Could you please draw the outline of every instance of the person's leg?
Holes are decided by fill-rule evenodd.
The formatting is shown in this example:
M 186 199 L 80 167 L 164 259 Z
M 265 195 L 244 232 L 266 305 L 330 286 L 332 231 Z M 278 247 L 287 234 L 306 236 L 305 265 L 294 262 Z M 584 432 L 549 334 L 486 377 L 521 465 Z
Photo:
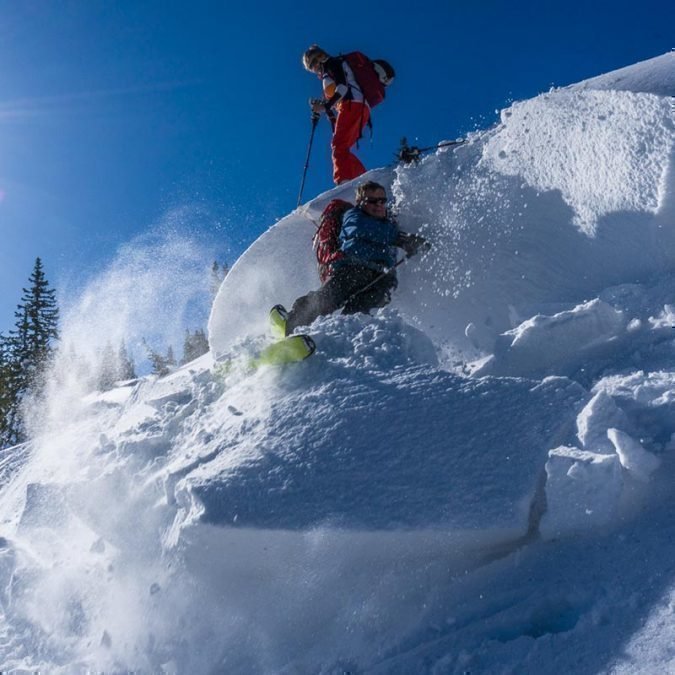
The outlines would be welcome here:
M 353 296 L 345 305 L 343 311 L 344 314 L 362 313 L 368 313 L 373 309 L 386 306 L 391 300 L 391 296 L 397 285 L 397 279 L 394 273 L 384 276 L 367 289 Z M 368 278 L 359 288 L 363 288 L 376 279 L 381 276 L 381 273 L 368 270 L 371 273 Z
M 290 335 L 298 325 L 310 325 L 316 317 L 322 314 L 325 307 L 325 302 L 321 294 L 324 287 L 323 286 L 316 291 L 312 291 L 307 294 L 296 299 L 288 315 L 285 328 L 286 335 Z
M 363 103 L 351 101 L 345 101 L 340 106 L 331 143 L 333 166 L 333 176 L 335 184 L 354 179 L 367 171 L 359 159 L 351 152 L 351 148 L 359 139 L 362 131 L 369 119 L 370 112 L 367 106 Z
M 373 278 L 370 270 L 354 266 L 343 265 L 338 267 L 328 281 L 319 289 L 297 299 L 289 313 L 286 325 L 286 335 L 290 335 L 297 326 L 309 325 L 319 316 L 330 314 L 340 308 L 354 293 L 362 288 Z

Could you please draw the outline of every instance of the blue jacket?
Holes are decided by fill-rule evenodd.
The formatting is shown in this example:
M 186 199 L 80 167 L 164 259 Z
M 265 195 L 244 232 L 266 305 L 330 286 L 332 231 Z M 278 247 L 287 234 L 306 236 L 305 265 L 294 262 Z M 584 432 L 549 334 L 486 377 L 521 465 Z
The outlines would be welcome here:
M 396 261 L 395 243 L 399 233 L 397 225 L 389 220 L 373 218 L 358 207 L 354 207 L 344 213 L 340 235 L 340 250 L 344 253 L 344 257 L 333 265 L 351 264 L 363 266 L 378 270 L 392 267 Z

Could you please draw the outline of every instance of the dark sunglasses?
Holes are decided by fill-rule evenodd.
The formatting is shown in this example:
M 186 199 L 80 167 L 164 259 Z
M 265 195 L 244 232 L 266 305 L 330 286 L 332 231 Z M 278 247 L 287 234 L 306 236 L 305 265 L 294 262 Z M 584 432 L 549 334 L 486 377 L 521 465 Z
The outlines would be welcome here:
M 364 202 L 365 203 L 373 205 L 378 204 L 383 204 L 381 205 L 387 204 L 388 200 L 385 196 L 385 198 L 376 197 L 378 198 L 372 197 L 368 197 L 363 200 Z

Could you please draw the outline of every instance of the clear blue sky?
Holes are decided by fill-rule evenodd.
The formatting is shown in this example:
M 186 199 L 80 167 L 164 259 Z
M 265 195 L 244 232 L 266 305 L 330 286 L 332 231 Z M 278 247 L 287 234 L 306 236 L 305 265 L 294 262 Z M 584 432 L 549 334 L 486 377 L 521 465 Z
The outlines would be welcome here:
M 6 332 L 13 323 L 13 312 L 37 255 L 43 258 L 48 278 L 57 289 L 62 280 L 84 280 L 111 259 L 119 245 L 157 224 L 170 208 L 198 204 L 205 217 L 183 224 L 193 235 L 213 243 L 229 263 L 276 219 L 294 209 L 309 136 L 308 97 L 319 94 L 319 82 L 299 65 L 302 51 L 315 40 L 333 54 L 357 49 L 392 62 L 398 74 L 385 102 L 374 111 L 374 142 L 365 141 L 359 154 L 369 168 L 390 162 L 402 135 L 423 146 L 492 124 L 496 109 L 523 98 L 664 53 L 674 47 L 675 2 L 655 2 L 425 2 L 223 2 L 155 0 L 1 1 L 0 28 L 0 332 Z M 331 187 L 327 123 L 321 121 L 304 194 L 308 198 Z

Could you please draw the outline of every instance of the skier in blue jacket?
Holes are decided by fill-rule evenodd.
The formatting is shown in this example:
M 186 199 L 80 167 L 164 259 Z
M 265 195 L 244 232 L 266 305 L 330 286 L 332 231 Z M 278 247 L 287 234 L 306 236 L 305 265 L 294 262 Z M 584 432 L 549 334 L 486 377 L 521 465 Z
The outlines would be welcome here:
M 429 246 L 423 237 L 402 232 L 387 214 L 387 197 L 384 187 L 370 180 L 357 187 L 356 206 L 345 212 L 340 233 L 340 258 L 331 264 L 332 274 L 319 289 L 297 299 L 289 313 L 280 305 L 273 307 L 271 319 L 275 325 L 285 325 L 285 335 L 291 334 L 297 326 L 311 324 L 318 316 L 330 314 L 341 308 L 344 314 L 362 312 L 367 313 L 372 309 L 385 306 L 390 302 L 392 291 L 398 286 L 394 266 L 396 262 L 396 247 L 402 248 L 408 257 L 414 255 L 423 246 Z

